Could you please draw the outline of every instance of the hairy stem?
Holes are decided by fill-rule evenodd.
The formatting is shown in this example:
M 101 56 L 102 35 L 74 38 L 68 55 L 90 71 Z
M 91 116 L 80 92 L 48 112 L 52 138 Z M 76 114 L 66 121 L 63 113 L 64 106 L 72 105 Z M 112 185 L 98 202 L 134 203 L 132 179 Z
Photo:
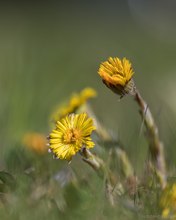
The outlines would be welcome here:
M 139 106 L 140 108 L 140 113 L 144 122 L 147 132 L 147 138 L 149 142 L 149 149 L 155 165 L 157 174 L 158 174 L 162 188 L 164 188 L 166 185 L 166 180 L 167 182 L 166 175 L 166 169 L 165 165 L 164 148 L 163 144 L 160 140 L 159 136 L 158 129 L 155 122 L 150 110 L 147 104 L 142 97 L 139 92 L 139 91 L 136 90 L 136 92 L 134 96 L 135 100 Z
M 114 206 L 115 204 L 115 198 L 117 195 L 116 191 L 114 189 L 113 175 L 109 169 L 108 169 L 103 160 L 98 157 L 90 152 L 88 149 L 84 148 L 80 151 L 80 153 L 83 158 L 82 158 L 84 162 L 85 162 L 94 169 L 96 173 L 97 173 L 99 177 L 105 180 L 105 193 L 108 200 L 111 205 Z M 120 185 L 120 189 L 121 189 L 121 187 L 123 192 L 123 188 L 121 185 L 121 183 L 119 183 L 117 189 Z

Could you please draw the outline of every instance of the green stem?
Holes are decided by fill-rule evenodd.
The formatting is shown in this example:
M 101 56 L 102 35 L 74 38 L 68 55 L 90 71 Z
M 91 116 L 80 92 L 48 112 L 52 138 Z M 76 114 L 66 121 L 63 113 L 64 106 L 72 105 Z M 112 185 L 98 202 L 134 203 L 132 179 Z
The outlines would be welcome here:
M 115 204 L 115 199 L 116 193 L 114 190 L 114 184 L 112 180 L 113 179 L 112 176 L 113 176 L 111 172 L 106 166 L 103 160 L 91 153 L 88 149 L 84 148 L 80 151 L 80 153 L 83 158 L 82 158 L 84 162 L 85 162 L 89 165 L 95 170 L 99 177 L 105 180 L 105 193 L 108 200 L 113 207 Z M 120 186 L 122 185 L 119 182 Z
M 163 144 L 160 140 L 159 136 L 158 129 L 155 122 L 151 112 L 147 104 L 142 97 L 139 92 L 139 91 L 136 90 L 136 92 L 134 96 L 135 100 L 139 106 L 140 108 L 140 113 L 146 127 L 147 133 L 147 138 L 149 142 L 149 149 L 151 153 L 151 155 L 155 164 L 155 166 L 157 173 L 159 177 L 162 188 L 164 188 L 166 185 L 167 181 L 166 174 L 166 170 L 164 152 L 164 148 Z

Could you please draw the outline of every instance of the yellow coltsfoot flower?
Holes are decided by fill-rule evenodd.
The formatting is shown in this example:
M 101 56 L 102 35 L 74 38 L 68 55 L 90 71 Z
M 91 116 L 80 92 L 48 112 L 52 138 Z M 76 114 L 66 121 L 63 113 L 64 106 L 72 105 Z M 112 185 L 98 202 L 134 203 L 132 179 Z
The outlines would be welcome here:
M 106 61 L 100 64 L 100 66 L 98 72 L 102 79 L 105 85 L 109 88 L 114 92 L 122 96 L 122 98 L 125 94 L 129 94 L 134 95 L 135 91 L 135 87 L 134 82 L 132 78 L 134 72 L 131 65 L 130 61 L 125 58 L 124 57 L 121 61 L 119 58 L 115 57 L 116 58 L 108 57 L 110 58 Z
M 176 183 L 171 184 L 173 185 L 167 185 L 163 192 L 162 193 L 160 199 L 160 206 L 162 209 L 162 217 L 165 218 L 169 218 L 169 217 L 173 219 L 176 219 Z
M 68 102 L 67 102 L 62 105 L 57 107 L 55 111 L 52 113 L 51 118 L 52 121 L 56 121 L 62 119 L 60 118 L 64 117 L 69 114 L 74 113 L 75 113 L 77 109 L 87 102 L 90 98 L 93 98 L 97 96 L 97 95 L 96 91 L 92 88 L 87 87 L 80 92 L 81 93 L 76 93 L 72 94 L 72 95 Z
M 83 89 L 80 93 L 80 98 L 82 101 L 82 103 L 85 103 L 88 99 L 93 98 L 97 96 L 97 92 L 92 88 L 91 87 L 87 87 Z
M 93 125 L 93 121 L 90 117 L 89 119 L 86 113 L 81 113 L 83 114 L 71 114 L 63 118 L 59 121 L 56 122 L 56 129 L 53 130 L 49 136 L 49 140 L 50 150 L 55 154 L 56 158 L 63 159 L 70 161 L 74 155 L 82 149 L 82 147 L 91 148 L 94 146 L 94 142 L 92 140 L 90 136 L 92 132 L 95 128 Z
M 30 133 L 26 133 L 23 138 L 22 143 L 25 147 L 34 152 L 38 154 L 43 154 L 47 152 L 47 148 L 46 145 L 47 143 L 46 138 L 43 134 L 32 132 Z

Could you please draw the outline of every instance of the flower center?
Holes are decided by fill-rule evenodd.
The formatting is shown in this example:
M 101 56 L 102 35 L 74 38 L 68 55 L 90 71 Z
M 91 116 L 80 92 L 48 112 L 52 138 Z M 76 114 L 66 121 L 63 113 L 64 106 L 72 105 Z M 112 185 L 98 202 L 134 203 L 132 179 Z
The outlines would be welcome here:
M 81 136 L 81 132 L 77 129 L 68 129 L 65 133 L 63 138 L 65 143 L 68 144 L 74 143 L 80 140 Z

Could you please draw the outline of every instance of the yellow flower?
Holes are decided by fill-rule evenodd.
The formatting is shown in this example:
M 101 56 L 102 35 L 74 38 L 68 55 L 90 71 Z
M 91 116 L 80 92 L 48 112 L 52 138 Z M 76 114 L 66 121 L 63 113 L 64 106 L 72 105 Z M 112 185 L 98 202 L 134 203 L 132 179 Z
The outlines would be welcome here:
M 160 206 L 162 209 L 162 217 L 165 218 L 169 217 L 169 216 L 173 218 L 171 219 L 176 219 L 176 185 L 175 183 L 171 185 L 167 185 L 167 187 L 166 187 L 161 195 L 160 202 Z
M 98 71 L 98 72 L 106 86 L 112 90 L 114 92 L 122 96 L 126 94 L 134 94 L 135 87 L 132 78 L 134 72 L 131 65 L 130 61 L 125 58 L 124 57 L 121 61 L 119 58 L 115 57 L 116 58 L 109 57 L 108 61 L 102 62 Z
M 80 98 L 84 104 L 88 99 L 89 99 L 97 96 L 97 92 L 93 89 L 88 87 L 84 89 L 80 92 Z
M 42 134 L 36 133 L 32 132 L 34 133 L 26 133 L 23 138 L 22 142 L 24 145 L 25 146 L 29 149 L 39 154 L 43 154 L 47 152 L 47 149 L 46 144 L 47 144 L 46 137 Z
M 56 122 L 56 129 L 54 129 L 51 133 L 49 137 L 50 150 L 54 153 L 56 157 L 61 159 L 65 159 L 69 161 L 71 160 L 73 155 L 74 155 L 84 147 L 88 148 L 92 148 L 94 145 L 93 141 L 92 141 L 90 136 L 92 132 L 95 128 L 93 125 L 93 121 L 90 117 L 89 119 L 86 113 L 81 113 L 83 114 L 71 114 L 63 118 L 59 121 Z
M 51 117 L 52 121 L 54 120 L 55 121 L 59 120 L 67 115 L 71 113 L 75 113 L 78 108 L 82 105 L 86 103 L 88 99 L 95 97 L 97 94 L 95 90 L 91 88 L 84 88 L 80 93 L 76 93 L 72 95 L 69 101 L 65 103 L 61 106 L 57 107 L 55 111 L 53 113 Z
M 165 218 L 167 218 L 169 216 L 170 210 L 169 208 L 164 208 L 166 209 L 163 209 L 162 213 L 162 217 Z

